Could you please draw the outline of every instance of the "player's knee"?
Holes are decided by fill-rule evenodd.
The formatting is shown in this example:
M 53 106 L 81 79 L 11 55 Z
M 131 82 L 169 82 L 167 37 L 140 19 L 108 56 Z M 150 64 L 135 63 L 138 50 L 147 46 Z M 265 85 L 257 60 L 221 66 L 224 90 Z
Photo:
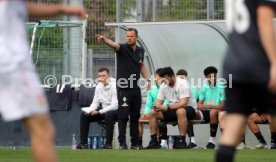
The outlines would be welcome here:
M 218 112 L 215 110 L 211 110 L 210 113 L 210 118 L 213 119 L 218 119 Z
M 114 118 L 114 116 L 113 112 L 109 111 L 110 112 L 106 112 L 105 115 L 105 120 L 110 120 Z
M 176 112 L 177 116 L 178 117 L 186 117 L 186 110 L 181 108 L 179 110 L 178 108 Z
M 149 114 L 149 118 L 152 118 L 156 117 L 157 113 L 156 111 L 152 110 L 151 110 Z

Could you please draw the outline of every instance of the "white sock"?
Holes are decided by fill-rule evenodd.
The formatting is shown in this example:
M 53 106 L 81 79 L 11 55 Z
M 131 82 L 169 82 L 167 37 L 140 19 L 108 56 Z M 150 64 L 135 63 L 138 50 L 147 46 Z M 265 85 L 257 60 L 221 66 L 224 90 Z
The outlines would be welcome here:
M 210 142 L 214 144 L 215 144 L 215 137 L 210 137 L 209 139 L 209 143 Z
M 162 139 L 161 141 L 161 145 L 167 145 L 167 140 Z
M 196 137 L 191 137 L 191 142 L 195 144 L 197 144 L 195 138 Z

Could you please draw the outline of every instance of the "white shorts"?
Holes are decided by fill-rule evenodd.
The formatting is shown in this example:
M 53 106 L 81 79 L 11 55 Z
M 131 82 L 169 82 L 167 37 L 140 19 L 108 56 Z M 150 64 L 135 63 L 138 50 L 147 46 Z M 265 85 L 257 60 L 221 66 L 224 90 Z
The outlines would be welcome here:
M 21 69 L 11 73 L 5 74 L 0 73 L 0 113 L 4 121 L 11 121 L 23 119 L 35 115 L 48 113 L 49 109 L 48 110 L 48 105 L 43 90 L 40 86 L 40 82 L 34 70 L 26 68 Z

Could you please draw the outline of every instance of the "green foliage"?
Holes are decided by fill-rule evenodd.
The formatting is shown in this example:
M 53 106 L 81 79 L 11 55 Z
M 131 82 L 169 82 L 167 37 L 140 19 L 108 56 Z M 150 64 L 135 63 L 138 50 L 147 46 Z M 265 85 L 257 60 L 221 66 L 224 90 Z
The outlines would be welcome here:
M 49 28 L 45 27 L 47 28 L 38 28 L 36 33 L 33 50 L 33 61 L 36 65 L 36 69 L 39 74 L 40 79 L 43 81 L 46 76 L 50 74 L 53 74 L 53 68 L 55 71 L 55 73 L 57 77 L 61 76 L 63 73 L 62 69 L 64 59 L 63 46 L 64 41 L 63 40 L 63 29 L 61 28 Z M 29 39 L 33 38 L 32 37 L 32 31 L 34 31 L 30 28 L 28 33 L 29 35 Z M 62 79 L 58 78 L 58 82 Z
M 224 1 L 222 0 L 215 0 L 215 11 L 216 15 L 215 13 L 215 19 L 223 19 L 224 17 Z
M 158 12 L 157 16 L 157 21 L 174 21 L 195 20 L 206 20 L 207 18 L 207 0 L 169 0 L 167 5 L 161 4 L 163 3 L 158 3 L 158 9 L 157 7 Z M 224 9 L 223 0 L 214 0 L 215 10 L 215 19 L 222 19 L 224 14 Z

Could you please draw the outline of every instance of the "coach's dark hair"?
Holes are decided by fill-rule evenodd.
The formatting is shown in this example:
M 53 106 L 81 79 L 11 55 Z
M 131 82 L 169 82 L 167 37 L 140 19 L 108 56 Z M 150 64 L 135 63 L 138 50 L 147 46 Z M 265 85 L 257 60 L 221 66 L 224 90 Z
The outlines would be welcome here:
M 98 72 L 101 72 L 106 71 L 109 75 L 109 69 L 105 67 L 102 67 L 98 69 Z
M 188 75 L 187 71 L 185 69 L 181 69 L 177 71 L 176 75 L 183 75 L 187 77 Z
M 155 72 L 155 74 L 159 75 L 159 77 L 162 72 L 162 68 L 158 68 Z
M 164 69 L 163 67 L 159 76 L 162 77 L 164 77 L 166 75 L 171 76 L 169 77 L 175 76 L 173 69 L 170 67 L 164 67 Z
M 138 36 L 138 32 L 137 29 L 133 28 L 128 28 L 127 31 L 134 31 L 136 35 L 137 36 Z
M 214 66 L 210 66 L 204 69 L 204 75 L 206 76 L 212 73 L 218 74 L 217 73 L 217 68 L 213 67 Z

